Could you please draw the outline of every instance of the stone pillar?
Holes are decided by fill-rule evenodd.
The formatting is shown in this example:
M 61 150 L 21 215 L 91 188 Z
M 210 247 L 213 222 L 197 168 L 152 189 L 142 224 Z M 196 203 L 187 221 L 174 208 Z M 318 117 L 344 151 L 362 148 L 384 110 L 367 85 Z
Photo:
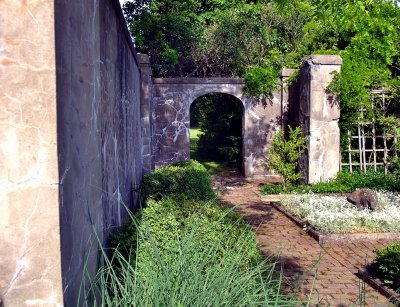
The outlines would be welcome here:
M 300 79 L 299 116 L 299 121 L 304 133 L 308 137 L 307 144 L 307 149 L 300 162 L 300 168 L 303 174 L 306 183 L 314 183 L 328 180 L 336 176 L 339 170 L 340 164 L 340 133 L 338 122 L 340 115 L 340 111 L 339 102 L 335 96 L 326 89 L 333 78 L 333 72 L 340 72 L 342 61 L 341 56 L 325 55 L 312 55 L 304 60 L 302 65 Z
M 63 304 L 61 274 L 60 243 L 58 164 L 57 158 L 56 87 L 54 24 L 54 0 L 37 0 L 25 1 L 5 0 L 0 3 L 0 162 L 0 306 L 54 306 Z
M 152 71 L 150 65 L 150 60 L 148 55 L 144 54 L 137 54 L 138 59 L 139 63 L 139 67 L 141 74 L 141 125 L 143 145 L 142 149 L 143 167 L 143 174 L 149 173 L 150 171 L 154 169 L 154 165 L 152 151 L 152 126 L 151 119 L 152 121 L 151 111 L 152 89 Z

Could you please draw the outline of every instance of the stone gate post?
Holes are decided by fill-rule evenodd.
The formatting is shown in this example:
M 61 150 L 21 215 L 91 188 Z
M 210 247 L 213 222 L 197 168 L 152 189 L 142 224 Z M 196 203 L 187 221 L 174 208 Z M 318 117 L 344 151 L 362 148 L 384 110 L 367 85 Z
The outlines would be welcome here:
M 300 76 L 299 111 L 299 122 L 302 127 L 304 135 L 308 136 L 306 152 L 301 159 L 300 164 L 300 168 L 306 183 L 314 183 L 328 180 L 336 176 L 339 170 L 340 164 L 340 133 L 338 122 L 340 115 L 339 101 L 334 95 L 327 90 L 329 83 L 333 80 L 334 72 L 340 72 L 342 61 L 341 56 L 329 55 L 313 55 L 303 60 Z

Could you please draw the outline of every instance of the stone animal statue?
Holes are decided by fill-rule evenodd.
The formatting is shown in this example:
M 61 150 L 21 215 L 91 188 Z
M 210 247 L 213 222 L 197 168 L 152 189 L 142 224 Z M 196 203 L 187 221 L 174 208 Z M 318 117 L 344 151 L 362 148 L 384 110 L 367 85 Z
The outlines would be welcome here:
M 348 201 L 356 206 L 357 208 L 362 209 L 367 208 L 374 211 L 376 210 L 378 201 L 377 193 L 374 191 L 370 189 L 358 189 L 349 195 L 347 198 Z

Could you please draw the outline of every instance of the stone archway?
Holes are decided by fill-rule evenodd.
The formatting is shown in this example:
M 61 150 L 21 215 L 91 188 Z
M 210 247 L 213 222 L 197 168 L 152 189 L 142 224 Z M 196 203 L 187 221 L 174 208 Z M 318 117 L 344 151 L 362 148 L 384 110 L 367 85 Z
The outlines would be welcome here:
M 222 78 L 154 78 L 152 85 L 152 151 L 155 167 L 161 166 L 189 158 L 189 152 L 190 142 L 189 137 L 190 121 L 189 116 L 191 103 L 199 97 L 212 93 L 220 93 L 232 95 L 242 102 L 244 109 L 242 129 L 243 133 L 243 171 L 246 177 L 273 175 L 266 168 L 266 155 L 269 143 L 276 130 L 282 126 L 282 112 L 281 93 L 273 94 L 271 98 L 266 105 L 258 103 L 251 98 L 245 95 L 243 91 L 244 85 L 244 79 Z

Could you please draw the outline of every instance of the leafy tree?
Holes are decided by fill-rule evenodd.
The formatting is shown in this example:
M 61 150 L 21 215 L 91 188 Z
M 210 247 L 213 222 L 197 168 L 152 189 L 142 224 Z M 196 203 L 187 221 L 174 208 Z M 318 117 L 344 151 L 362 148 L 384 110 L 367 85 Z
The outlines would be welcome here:
M 277 75 L 281 67 L 285 62 L 283 55 L 293 48 L 293 43 L 301 34 L 301 28 L 308 19 L 308 13 L 306 7 L 296 8 L 291 16 L 282 13 L 278 6 L 268 1 L 226 0 L 208 0 L 198 1 L 184 0 L 180 1 L 162 0 L 145 1 L 141 8 L 136 0 L 124 4 L 125 14 L 138 51 L 150 54 L 155 76 L 209 76 L 244 77 L 249 73 L 249 78 L 254 75 L 253 71 L 260 67 L 265 71 L 269 71 L 268 75 Z M 276 81 L 275 78 L 271 83 L 262 90 L 268 90 L 274 88 Z
M 296 171 L 299 159 L 305 150 L 306 137 L 302 137 L 302 132 L 300 126 L 293 130 L 289 125 L 289 131 L 287 141 L 284 137 L 284 132 L 281 130 L 275 135 L 272 141 L 271 146 L 268 151 L 269 157 L 267 164 L 269 168 L 273 170 L 282 176 L 284 191 L 294 182 L 301 178 L 301 174 Z
M 397 1 L 383 0 L 260 0 L 256 1 L 240 0 L 130 0 L 123 7 L 138 51 L 150 54 L 154 76 L 171 77 L 175 76 L 244 77 L 246 81 L 245 89 L 248 94 L 256 96 L 267 94 L 276 88 L 279 73 L 282 67 L 296 68 L 303 57 L 310 54 L 340 54 L 344 60 L 341 73 L 336 75 L 330 89 L 339 96 L 341 103 L 341 118 L 340 125 L 343 133 L 359 118 L 361 106 L 367 110 L 365 119 L 381 116 L 372 112 L 370 89 L 383 87 L 393 89 L 391 112 L 400 113 L 400 92 L 395 90 L 400 87 L 400 8 Z

